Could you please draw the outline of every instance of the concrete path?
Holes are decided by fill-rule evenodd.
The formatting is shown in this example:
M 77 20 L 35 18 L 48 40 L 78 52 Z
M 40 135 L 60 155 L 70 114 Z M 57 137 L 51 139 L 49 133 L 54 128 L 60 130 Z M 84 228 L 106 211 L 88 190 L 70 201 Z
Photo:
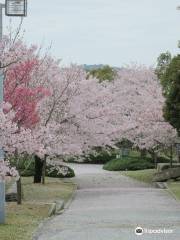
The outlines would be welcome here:
M 117 172 L 111 172 L 103 171 L 101 165 L 91 165 L 71 164 L 70 166 L 74 168 L 76 173 L 75 181 L 78 183 L 78 190 L 75 198 L 69 208 L 63 214 L 56 217 L 49 221 L 43 226 L 35 239 L 42 240 L 132 240 L 136 239 L 155 240 L 180 240 L 180 204 L 177 202 L 164 190 L 153 188 L 147 185 L 130 179 Z M 169 231 L 170 233 L 163 233 L 155 234 L 145 233 L 141 236 L 137 236 L 134 229 L 138 226 L 143 227 L 145 232 L 147 230 Z

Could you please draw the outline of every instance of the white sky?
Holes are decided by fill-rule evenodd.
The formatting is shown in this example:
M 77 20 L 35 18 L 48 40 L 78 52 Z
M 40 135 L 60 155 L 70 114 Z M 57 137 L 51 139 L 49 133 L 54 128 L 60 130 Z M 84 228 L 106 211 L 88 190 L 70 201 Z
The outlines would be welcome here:
M 133 62 L 149 65 L 155 64 L 157 56 L 164 51 L 169 50 L 173 53 L 177 53 L 180 51 L 177 47 L 177 43 L 180 38 L 180 11 L 176 10 L 177 5 L 180 5 L 180 0 L 50 0 L 28 0 L 28 16 L 24 21 L 23 27 L 26 31 L 25 35 L 25 39 L 28 43 L 39 44 L 43 43 L 45 47 L 49 46 L 52 42 L 52 47 L 51 52 L 55 57 L 63 59 L 63 63 L 98 64 L 109 64 L 115 66 L 121 66 Z M 5 17 L 4 26 L 8 26 L 9 18 Z M 17 19 L 13 18 L 13 24 L 17 23 Z

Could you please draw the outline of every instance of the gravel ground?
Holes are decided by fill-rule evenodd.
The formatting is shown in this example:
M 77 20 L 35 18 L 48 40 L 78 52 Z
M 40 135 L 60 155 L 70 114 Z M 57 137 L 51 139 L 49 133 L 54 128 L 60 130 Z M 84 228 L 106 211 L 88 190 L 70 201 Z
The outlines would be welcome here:
M 44 224 L 34 239 L 43 240 L 128 240 L 141 239 L 154 240 L 180 240 L 180 204 L 174 199 L 164 190 L 154 188 L 146 184 L 138 182 L 122 175 L 118 172 L 108 172 L 103 170 L 101 165 L 68 164 L 75 170 L 76 176 L 74 180 L 78 185 L 78 189 L 75 198 L 69 208 L 61 215 L 55 217 Z M 145 233 L 141 236 L 136 236 L 135 229 L 138 226 L 142 227 L 144 231 L 149 230 L 170 231 L 170 233 L 151 233 Z

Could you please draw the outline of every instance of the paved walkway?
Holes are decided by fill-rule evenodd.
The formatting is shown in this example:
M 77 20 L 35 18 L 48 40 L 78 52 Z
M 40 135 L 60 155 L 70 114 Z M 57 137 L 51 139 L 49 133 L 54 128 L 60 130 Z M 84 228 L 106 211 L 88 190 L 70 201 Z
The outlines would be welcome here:
M 155 240 L 180 240 L 180 205 L 164 190 L 153 188 L 147 185 L 130 179 L 117 172 L 111 172 L 103 171 L 101 165 L 78 165 L 70 164 L 75 170 L 77 176 L 75 179 L 78 185 L 78 190 L 75 198 L 69 208 L 61 215 L 54 218 L 45 224 L 42 228 L 37 239 L 40 240 L 132 240 L 136 239 Z M 165 234 L 145 234 L 142 236 L 136 236 L 134 231 L 137 226 L 144 228 L 151 229 L 173 230 L 173 233 Z

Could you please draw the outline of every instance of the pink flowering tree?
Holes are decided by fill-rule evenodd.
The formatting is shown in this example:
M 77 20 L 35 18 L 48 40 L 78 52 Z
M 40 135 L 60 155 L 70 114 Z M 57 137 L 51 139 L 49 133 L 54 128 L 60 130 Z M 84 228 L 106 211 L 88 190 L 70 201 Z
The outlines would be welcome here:
M 15 111 L 13 120 L 17 125 L 19 130 L 28 133 L 31 139 L 23 148 L 24 150 L 28 146 L 27 150 L 37 155 L 36 164 L 42 168 L 36 172 L 41 175 L 46 163 L 47 156 L 56 156 L 79 155 L 89 151 L 94 147 L 99 146 L 103 147 L 110 146 L 116 146 L 116 143 L 126 139 L 133 143 L 135 147 L 151 151 L 162 146 L 170 146 L 176 137 L 176 132 L 163 118 L 162 111 L 164 100 L 161 87 L 154 73 L 153 69 L 133 66 L 119 70 L 113 82 L 101 82 L 93 77 L 88 77 L 85 71 L 80 67 L 73 65 L 67 68 L 59 67 L 59 61 L 55 60 L 49 56 L 42 57 L 38 54 L 36 46 L 28 47 L 20 41 L 13 43 L 5 38 L 1 44 L 3 50 L 0 50 L 0 58 L 3 63 L 3 67 L 5 76 L 5 100 L 11 104 L 11 109 Z M 44 165 L 38 163 L 42 160 L 44 160 Z M 20 153 L 21 146 L 16 146 Z M 41 176 L 34 182 L 41 180 Z M 20 138 L 24 134 L 19 134 Z
M 111 82 L 104 82 L 100 84 L 98 80 L 94 78 L 87 79 L 87 75 L 82 68 L 76 66 L 72 66 L 68 68 L 59 68 L 57 63 L 52 60 L 48 63 L 49 69 L 49 76 L 44 83 L 50 89 L 51 95 L 43 100 L 39 106 L 39 110 L 41 118 L 40 126 L 41 132 L 45 132 L 39 137 L 40 142 L 44 144 L 47 155 L 63 156 L 68 155 L 81 154 L 90 150 L 96 146 L 115 146 L 116 143 L 124 139 L 131 141 L 135 147 L 151 151 L 162 146 L 170 146 L 176 137 L 176 131 L 163 119 L 162 110 L 164 101 L 160 85 L 152 69 L 148 69 L 144 67 L 133 67 L 120 70 L 115 80 Z
M 34 136 L 31 129 L 27 129 L 22 127 L 20 129 L 19 126 L 14 121 L 15 115 L 15 111 L 11 110 L 6 113 L 3 112 L 12 107 L 8 104 L 4 104 L 4 111 L 0 108 L 0 148 L 3 149 L 7 156 L 5 157 L 11 156 L 15 154 L 22 154 L 27 153 L 30 155 L 35 154 L 41 157 L 44 152 L 43 145 L 39 144 L 39 143 Z M 15 168 L 11 168 L 8 161 L 4 161 L 6 162 L 1 162 L 1 171 L 0 175 L 3 176 L 7 172 L 7 174 L 7 175 L 18 176 L 18 174 L 16 170 L 15 172 Z M 7 170 L 9 171 L 8 173 Z
M 5 151 L 9 154 L 24 154 L 22 153 L 35 154 L 41 157 L 42 151 L 42 146 L 37 143 L 32 132 L 32 130 L 39 121 L 40 119 L 37 109 L 38 104 L 45 96 L 49 95 L 49 91 L 44 88 L 40 86 L 36 87 L 33 85 L 33 81 L 43 60 L 39 56 L 38 49 L 34 46 L 28 47 L 20 40 L 13 41 L 12 39 L 5 37 L 0 43 L 0 53 L 1 69 L 4 74 L 4 101 L 6 102 L 6 106 L 2 113 L 3 118 L 4 122 L 2 120 L 1 131 L 4 133 L 1 135 L 3 138 L 1 142 Z M 6 128 L 10 130 L 6 132 Z
M 40 85 L 36 88 L 33 84 L 33 81 L 37 81 L 36 77 L 39 70 L 39 67 L 44 59 L 40 58 L 38 52 L 38 48 L 35 46 L 28 47 L 20 40 L 13 42 L 8 38 L 4 38 L 1 43 L 2 47 L 0 54 L 0 60 L 2 64 L 2 68 L 4 73 L 4 101 L 10 103 L 13 109 L 16 113 L 14 121 L 15 120 L 19 127 L 23 126 L 27 128 L 32 128 L 38 123 L 40 119 L 37 110 L 37 105 L 45 96 L 49 94 L 47 90 Z
M 47 155 L 54 156 L 62 156 L 79 154 L 79 155 L 86 151 L 88 151 L 91 147 L 99 145 L 103 146 L 112 144 L 109 136 L 107 135 L 111 132 L 109 127 L 106 126 L 105 109 L 103 110 L 105 103 L 104 101 L 106 97 L 106 89 L 101 85 L 97 79 L 88 79 L 84 70 L 77 66 L 72 66 L 68 68 L 60 68 L 56 62 L 49 58 L 49 62 L 45 62 L 49 66 L 48 71 L 49 76 L 44 83 L 51 92 L 50 96 L 43 99 L 39 106 L 39 110 L 41 118 L 41 122 L 37 127 L 36 134 L 40 133 L 40 142 L 46 146 Z M 102 106 L 102 111 L 100 110 Z M 45 68 L 47 67 L 41 66 Z
M 119 71 L 117 77 L 113 82 L 106 84 L 110 91 L 113 99 L 109 107 L 114 110 L 111 115 L 111 119 L 117 127 L 119 124 L 123 127 L 121 132 L 115 131 L 114 136 L 117 140 L 122 137 L 132 142 L 134 146 L 139 148 L 141 150 L 147 150 L 152 153 L 156 150 L 160 149 L 163 147 L 167 148 L 173 144 L 176 138 L 177 134 L 175 129 L 168 123 L 164 120 L 163 115 L 163 111 L 164 99 L 162 95 L 162 90 L 159 82 L 155 74 L 153 69 L 144 67 L 131 66 L 131 67 L 122 69 Z

